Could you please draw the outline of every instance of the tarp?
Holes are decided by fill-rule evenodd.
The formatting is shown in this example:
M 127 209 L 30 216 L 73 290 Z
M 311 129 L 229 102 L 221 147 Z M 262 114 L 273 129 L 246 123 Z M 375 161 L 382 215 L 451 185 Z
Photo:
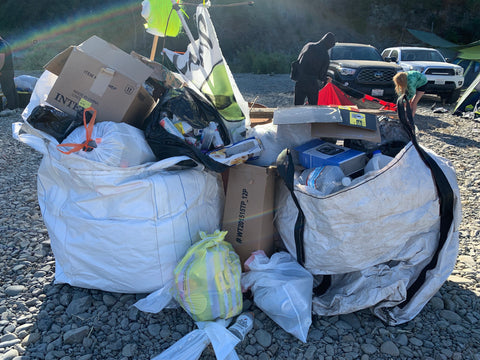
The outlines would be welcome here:
M 327 83 L 319 92 L 318 97 L 318 101 L 317 105 L 354 105 L 347 97 L 338 87 L 331 83 Z
M 469 96 L 474 90 L 480 82 L 480 73 L 475 79 L 469 86 L 457 102 L 453 111 L 454 115 L 456 113 L 459 108 L 463 108 L 466 104 L 466 102 L 469 97 Z

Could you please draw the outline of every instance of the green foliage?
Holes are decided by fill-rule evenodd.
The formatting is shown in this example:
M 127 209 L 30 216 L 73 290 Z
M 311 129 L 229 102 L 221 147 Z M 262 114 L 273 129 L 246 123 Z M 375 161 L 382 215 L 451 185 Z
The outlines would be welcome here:
M 258 74 L 269 74 L 273 73 L 280 74 L 288 73 L 290 70 L 290 63 L 293 61 L 291 57 L 280 52 L 268 52 L 256 49 L 252 47 L 247 47 L 246 49 L 238 52 L 236 57 L 231 61 L 227 60 L 230 67 L 233 72 L 242 73 L 248 72 Z
M 291 63 L 305 43 L 318 40 L 328 31 L 335 32 L 338 41 L 370 43 L 380 49 L 389 46 L 416 43 L 416 39 L 408 36 L 407 28 L 433 32 L 455 43 L 466 44 L 480 39 L 479 0 L 406 0 L 402 2 L 391 0 L 255 0 L 254 6 L 216 6 L 238 3 L 234 0 L 213 0 L 210 12 L 224 56 L 233 72 L 272 73 L 289 73 Z M 27 0 L 22 0 L 20 6 L 18 0 L 0 0 L 0 34 L 17 47 L 18 66 L 25 67 L 42 66 L 57 53 L 71 45 L 77 45 L 94 34 L 128 52 L 133 51 L 149 57 L 154 37 L 147 33 L 142 25 L 146 22 L 141 16 L 141 0 Z M 159 39 L 155 60 L 160 60 L 162 46 L 175 51 L 185 51 L 189 42 L 184 33 L 175 38 Z M 197 37 L 195 25 L 195 6 L 185 5 L 185 10 L 189 17 L 187 21 L 194 37 Z M 188 2 L 200 4 L 202 0 L 194 0 Z M 26 47 L 24 43 L 33 43 Z

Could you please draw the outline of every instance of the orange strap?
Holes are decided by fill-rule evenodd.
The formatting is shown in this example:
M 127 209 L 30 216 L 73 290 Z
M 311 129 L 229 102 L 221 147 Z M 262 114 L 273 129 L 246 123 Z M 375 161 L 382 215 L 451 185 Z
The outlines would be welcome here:
M 96 110 L 92 107 L 84 109 L 83 115 L 83 119 L 84 125 L 86 132 L 86 139 L 83 143 L 79 144 L 71 143 L 63 143 L 57 145 L 57 149 L 61 152 L 65 154 L 70 154 L 81 150 L 85 151 L 89 151 L 93 150 L 96 146 L 96 141 L 91 138 L 95 121 L 96 115 Z M 87 126 L 86 118 L 86 114 L 88 110 L 93 112 L 91 119 Z M 67 151 L 62 151 L 59 147 L 71 147 L 71 149 Z

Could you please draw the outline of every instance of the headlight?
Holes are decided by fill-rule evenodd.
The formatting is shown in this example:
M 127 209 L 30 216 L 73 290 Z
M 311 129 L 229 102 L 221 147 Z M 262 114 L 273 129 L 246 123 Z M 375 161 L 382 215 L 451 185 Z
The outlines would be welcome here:
M 462 76 L 464 71 L 465 70 L 461 67 L 459 68 L 455 68 L 455 75 L 460 76 Z
M 338 69 L 341 75 L 346 76 L 354 75 L 356 71 L 356 69 L 342 67 Z
M 412 66 L 412 70 L 417 71 L 421 73 L 423 73 L 423 72 L 425 69 L 425 67 L 421 66 Z

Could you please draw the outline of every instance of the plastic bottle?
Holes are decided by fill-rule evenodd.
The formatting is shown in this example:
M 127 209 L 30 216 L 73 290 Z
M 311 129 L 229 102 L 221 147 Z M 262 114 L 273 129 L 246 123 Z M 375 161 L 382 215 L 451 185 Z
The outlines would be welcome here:
M 208 127 L 204 127 L 201 138 L 201 149 L 204 150 L 209 150 L 214 138 L 214 134 L 216 129 L 216 125 L 214 122 L 210 122 Z
M 253 328 L 254 316 L 253 312 L 246 312 L 241 314 L 237 317 L 237 318 L 234 324 L 228 328 L 229 331 L 233 333 L 236 337 L 240 339 L 240 341 L 243 341 L 247 333 Z
M 339 166 L 329 165 L 314 168 L 306 169 L 301 173 L 297 180 L 299 184 L 305 185 L 311 189 L 315 189 L 323 195 L 327 195 L 334 192 L 338 191 L 344 187 L 350 185 L 351 179 L 347 177 Z
M 176 128 L 169 118 L 165 116 L 160 121 L 160 125 L 171 134 L 172 134 L 184 140 L 184 137 L 180 131 Z
M 369 173 L 369 172 L 378 170 L 386 166 L 393 158 L 389 156 L 382 154 L 380 150 L 375 150 L 372 157 L 365 166 L 364 171 L 365 174 Z

